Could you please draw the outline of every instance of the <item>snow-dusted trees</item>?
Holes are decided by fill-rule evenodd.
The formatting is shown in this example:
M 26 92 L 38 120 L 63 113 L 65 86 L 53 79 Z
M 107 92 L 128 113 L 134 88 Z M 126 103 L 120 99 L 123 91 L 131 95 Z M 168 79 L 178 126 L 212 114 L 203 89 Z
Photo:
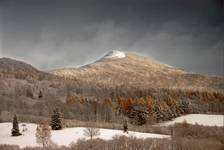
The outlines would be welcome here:
M 100 130 L 97 128 L 87 127 L 89 128 L 86 128 L 82 131 L 84 132 L 83 135 L 89 137 L 92 141 L 93 137 L 101 135 L 100 134 Z
M 50 138 L 51 136 L 50 128 L 48 124 L 46 123 L 42 123 L 44 124 L 39 124 L 37 127 L 35 137 L 36 135 L 36 139 L 37 143 L 42 144 L 43 147 L 47 147 L 50 146 L 51 142 Z
M 62 122 L 61 111 L 60 113 L 59 108 L 56 108 L 56 110 L 55 108 L 51 117 L 51 125 L 50 123 L 52 130 L 61 130 L 62 128 Z
M 34 97 L 33 92 L 31 88 L 32 87 L 28 87 L 26 91 L 26 96 L 32 98 L 33 100 Z
M 19 125 L 18 124 L 17 117 L 18 116 L 14 115 L 13 122 L 12 121 L 13 127 L 11 132 L 12 136 L 20 136 L 21 134 L 19 130 Z

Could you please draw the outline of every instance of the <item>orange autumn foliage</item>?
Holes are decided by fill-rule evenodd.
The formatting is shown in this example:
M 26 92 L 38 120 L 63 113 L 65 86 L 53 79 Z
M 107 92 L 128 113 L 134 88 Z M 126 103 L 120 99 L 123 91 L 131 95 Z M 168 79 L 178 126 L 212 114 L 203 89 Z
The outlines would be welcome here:
M 122 97 L 119 97 L 118 100 L 118 106 L 124 110 L 128 111 L 128 109 L 129 111 L 132 105 L 133 105 L 131 99 Z
M 88 100 L 83 96 L 80 96 L 80 103 L 83 104 Z
M 147 96 L 145 97 L 146 105 L 148 112 L 152 112 L 153 106 L 153 98 L 151 96 Z
M 76 100 L 76 97 L 71 95 L 67 97 L 66 103 L 69 104 L 74 104 Z

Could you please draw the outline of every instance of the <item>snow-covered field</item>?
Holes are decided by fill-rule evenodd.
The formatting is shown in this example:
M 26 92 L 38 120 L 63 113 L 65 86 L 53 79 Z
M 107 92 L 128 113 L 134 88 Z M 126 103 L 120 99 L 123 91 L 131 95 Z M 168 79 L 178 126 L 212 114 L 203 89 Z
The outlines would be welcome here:
M 186 123 L 192 124 L 196 124 L 196 123 L 200 125 L 209 126 L 223 126 L 224 122 L 224 115 L 215 115 L 199 114 L 188 114 L 190 115 L 186 115 L 179 117 L 175 118 L 173 121 L 169 121 L 164 123 L 158 124 L 161 125 L 166 125 L 166 126 L 175 124 L 176 123 L 181 123 L 185 120 L 188 122 Z
M 26 123 L 26 128 L 27 126 L 28 130 L 24 132 L 22 132 L 23 134 L 22 136 L 14 137 L 11 136 L 11 133 L 12 123 L 0 123 L 0 144 L 2 144 L 19 145 L 20 147 L 33 146 L 39 146 L 36 142 L 35 134 L 37 125 L 35 124 Z M 69 146 L 70 142 L 75 142 L 79 139 L 83 139 L 83 138 L 87 139 L 88 138 L 83 135 L 83 129 L 85 128 L 79 127 L 75 128 L 66 128 L 62 130 L 56 131 L 52 131 L 51 134 L 51 140 L 58 145 L 62 145 Z M 123 131 L 119 130 L 104 129 L 100 129 L 100 135 L 97 137 L 99 138 L 107 140 L 112 139 L 113 136 L 117 135 L 134 136 L 138 138 L 169 138 L 169 136 L 168 135 L 154 134 L 147 133 L 133 132 L 129 131 L 129 134 L 123 133 Z M 22 130 L 22 127 L 20 122 L 20 130 Z
M 11 133 L 12 123 L 0 123 L 0 144 L 2 144 L 19 145 L 20 147 L 33 146 L 39 146 L 36 142 L 36 138 L 35 136 L 37 124 L 25 123 L 28 130 L 24 132 L 22 136 L 14 137 L 11 136 Z M 172 121 L 167 122 L 159 124 L 160 125 L 164 126 L 172 125 L 175 123 L 180 123 L 184 121 L 185 119 L 188 123 L 192 124 L 196 123 L 200 125 L 213 126 L 223 126 L 223 123 L 224 115 L 216 115 L 194 114 L 190 114 L 188 115 L 182 116 L 177 118 Z M 82 127 L 78 127 L 76 128 L 66 128 L 62 130 L 56 131 L 51 131 L 51 140 L 58 145 L 62 145 L 69 146 L 71 142 L 77 142 L 78 139 L 89 139 L 83 135 L 83 132 L 84 128 Z M 145 133 L 135 132 L 129 131 L 129 134 L 123 133 L 124 132 L 120 130 L 104 129 L 100 129 L 100 135 L 97 137 L 105 140 L 109 140 L 113 138 L 113 136 L 117 135 L 134 136 L 138 138 L 168 138 L 171 136 L 167 135 Z M 20 123 L 20 131 L 22 131 L 23 127 L 22 128 L 22 123 Z

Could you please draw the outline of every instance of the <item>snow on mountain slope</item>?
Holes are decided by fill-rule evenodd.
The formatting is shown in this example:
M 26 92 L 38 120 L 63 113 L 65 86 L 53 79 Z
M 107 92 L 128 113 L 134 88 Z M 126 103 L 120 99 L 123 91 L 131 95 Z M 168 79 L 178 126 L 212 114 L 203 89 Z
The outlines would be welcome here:
M 192 124 L 196 124 L 196 123 L 200 125 L 209 126 L 220 126 L 220 127 L 224 126 L 224 115 L 213 115 L 197 114 L 188 114 L 190 115 L 186 115 L 179 117 L 175 118 L 173 121 L 169 121 L 161 124 L 159 125 L 166 125 L 164 126 L 172 125 L 176 123 L 181 123 L 185 120 L 188 122 L 186 123 Z
M 107 54 L 106 54 L 104 58 L 122 58 L 126 57 L 126 54 L 125 53 L 121 51 L 120 51 L 115 50 L 111 51 Z
M 167 81 L 166 77 L 178 75 L 185 73 L 183 70 L 178 69 L 162 64 L 157 61 L 140 56 L 130 53 L 126 53 L 118 51 L 111 51 L 104 57 L 98 60 L 93 63 L 83 66 L 79 68 L 69 68 L 59 69 L 51 71 L 52 74 L 63 77 L 69 79 L 77 79 L 95 83 L 98 84 L 104 84 L 110 86 L 117 86 L 121 84 L 129 85 L 128 84 L 134 85 L 134 84 L 142 86 L 143 85 L 155 85 L 158 80 L 158 84 L 162 84 L 162 79 Z M 170 82 L 173 83 L 172 79 L 169 78 Z M 160 77 L 162 74 L 163 78 Z
M 19 146 L 21 147 L 32 146 L 30 147 L 39 146 L 36 142 L 35 134 L 37 125 L 36 124 L 26 123 L 27 128 L 28 130 L 24 132 L 22 136 L 14 137 L 12 137 L 10 133 L 11 133 L 12 124 L 10 123 L 0 123 L 0 144 L 20 145 Z M 84 127 L 78 127 L 76 128 L 66 128 L 62 130 L 55 131 L 51 131 L 51 138 L 53 142 L 59 145 L 62 145 L 69 146 L 71 142 L 77 142 L 78 139 L 84 139 L 82 138 L 88 139 L 83 134 Z M 138 138 L 168 138 L 171 136 L 166 135 L 156 134 L 146 133 L 134 132 L 130 131 L 129 134 L 123 133 L 123 131 L 121 130 L 101 129 L 100 130 L 100 135 L 97 137 L 106 140 L 111 140 L 113 136 L 118 135 L 130 136 L 134 136 Z M 20 124 L 20 130 L 22 129 L 21 122 Z
M 131 53 L 126 53 L 117 51 L 110 52 L 104 57 L 90 64 L 77 68 L 57 69 L 50 72 L 55 75 L 68 79 L 74 79 L 87 82 L 89 84 L 96 85 L 100 85 L 106 87 L 115 87 L 119 86 L 130 87 L 130 86 L 143 88 L 145 87 L 166 88 L 170 88 L 201 89 L 220 89 L 223 87 L 224 81 L 222 78 L 208 76 L 204 75 L 196 74 L 189 73 L 181 69 L 170 66 L 150 58 Z

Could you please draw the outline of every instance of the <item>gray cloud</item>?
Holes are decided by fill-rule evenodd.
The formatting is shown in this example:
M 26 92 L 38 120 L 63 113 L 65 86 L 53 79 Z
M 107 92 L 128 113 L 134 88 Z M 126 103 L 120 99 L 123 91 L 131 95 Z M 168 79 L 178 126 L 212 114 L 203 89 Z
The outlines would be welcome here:
M 159 60 L 165 63 L 184 68 L 189 71 L 212 74 L 223 74 L 223 67 L 224 15 L 224 11 L 220 0 L 210 0 L 184 1 L 173 0 L 169 1 L 165 0 L 116 0 L 112 1 L 106 0 L 89 0 L 77 1 L 67 0 L 63 1 L 55 0 L 23 0 L 19 1 L 13 0 L 2 0 L 0 3 L 0 39 L 0 57 L 2 50 L 2 55 L 6 57 L 11 57 L 24 60 L 43 70 L 56 69 L 54 68 L 79 66 L 94 61 L 105 54 L 109 50 L 120 48 L 128 52 L 136 52 Z

